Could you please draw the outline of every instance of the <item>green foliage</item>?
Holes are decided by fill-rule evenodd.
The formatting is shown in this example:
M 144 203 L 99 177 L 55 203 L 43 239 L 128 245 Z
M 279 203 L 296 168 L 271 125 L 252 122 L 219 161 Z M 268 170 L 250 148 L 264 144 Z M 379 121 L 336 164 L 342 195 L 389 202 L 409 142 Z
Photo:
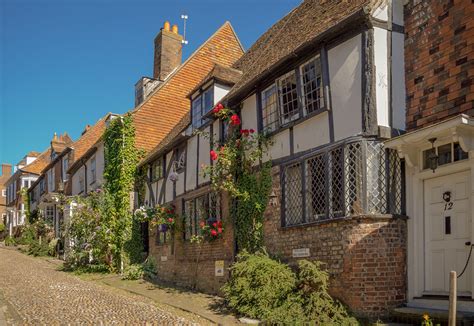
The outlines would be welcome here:
M 354 325 L 358 324 L 357 320 L 351 317 L 343 306 L 328 294 L 329 274 L 322 270 L 320 262 L 311 262 L 304 260 L 300 261 L 297 272 L 293 272 L 289 266 L 272 259 L 265 253 L 249 254 L 244 252 L 239 255 L 236 263 L 231 267 L 232 276 L 228 283 L 222 288 L 228 305 L 237 312 L 250 317 L 264 320 L 270 324 L 275 324 Z
M 135 146 L 135 130 L 131 113 L 122 116 L 111 121 L 104 134 L 104 148 L 105 162 L 104 175 L 105 181 L 104 190 L 110 197 L 112 204 L 104 221 L 104 226 L 111 231 L 107 234 L 106 241 L 110 247 L 112 262 L 115 269 L 120 269 L 123 263 L 127 264 L 141 254 L 142 250 L 138 245 L 138 242 L 131 238 L 136 234 L 133 230 L 132 213 L 130 210 L 130 194 L 134 189 L 134 183 L 135 179 L 139 174 L 136 167 L 142 153 Z
M 4 226 L 6 225 L 0 222 L 0 233 L 5 231 L 6 227 Z
M 157 264 L 155 259 L 151 256 L 149 256 L 145 261 L 143 264 L 143 268 L 144 276 L 150 278 L 154 278 L 157 274 Z
M 7 236 L 5 239 L 5 245 L 8 246 L 15 246 L 16 244 L 16 243 L 15 239 L 11 236 Z
M 122 277 L 122 279 L 127 280 L 137 280 L 143 278 L 144 274 L 144 270 L 142 265 L 140 264 L 132 264 L 128 266 L 127 266 Z
M 225 143 L 220 146 L 215 146 L 210 155 L 215 164 L 205 167 L 203 173 L 210 176 L 212 186 L 215 191 L 222 191 L 228 193 L 234 201 L 232 208 L 232 216 L 235 222 L 235 231 L 238 249 L 256 253 L 263 245 L 263 217 L 268 201 L 271 188 L 271 162 L 262 164 L 262 160 L 268 151 L 270 140 L 263 134 L 259 134 L 251 129 L 240 129 L 240 121 L 235 112 L 218 104 L 213 110 L 214 115 L 229 125 L 229 131 Z
M 28 254 L 36 257 L 37 256 L 48 256 L 50 253 L 50 248 L 48 242 L 44 241 L 41 241 L 41 244 L 39 240 L 33 240 L 29 245 L 27 251 Z

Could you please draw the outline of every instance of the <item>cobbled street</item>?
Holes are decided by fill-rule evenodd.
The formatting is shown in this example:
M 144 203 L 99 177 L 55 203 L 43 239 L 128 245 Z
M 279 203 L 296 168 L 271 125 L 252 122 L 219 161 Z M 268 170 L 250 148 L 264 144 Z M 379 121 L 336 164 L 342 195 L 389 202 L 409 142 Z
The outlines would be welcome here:
M 193 324 L 193 322 L 163 308 L 155 306 L 152 302 L 144 298 L 82 280 L 65 272 L 58 271 L 56 266 L 44 260 L 27 256 L 17 251 L 0 248 L 0 324 L 5 323 L 9 325 L 141 325 L 186 325 Z

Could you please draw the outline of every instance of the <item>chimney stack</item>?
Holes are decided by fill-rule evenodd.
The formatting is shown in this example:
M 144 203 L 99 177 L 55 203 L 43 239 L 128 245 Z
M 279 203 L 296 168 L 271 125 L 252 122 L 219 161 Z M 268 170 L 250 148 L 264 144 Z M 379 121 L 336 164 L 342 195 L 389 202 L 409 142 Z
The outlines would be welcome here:
M 6 175 L 10 176 L 12 171 L 12 167 L 11 164 L 2 163 L 2 174 L 0 175 L 4 176 Z
M 153 78 L 161 81 L 165 80 L 172 71 L 181 64 L 182 56 L 182 46 L 183 36 L 179 34 L 177 25 L 173 25 L 170 31 L 170 23 L 166 21 L 161 30 L 154 40 L 154 69 Z

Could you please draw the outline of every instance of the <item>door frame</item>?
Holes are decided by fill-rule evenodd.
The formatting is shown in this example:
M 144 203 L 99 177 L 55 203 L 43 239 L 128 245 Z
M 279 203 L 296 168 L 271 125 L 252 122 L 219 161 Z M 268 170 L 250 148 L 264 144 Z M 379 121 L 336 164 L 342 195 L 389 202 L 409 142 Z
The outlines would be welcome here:
M 407 168 L 407 214 L 410 217 L 407 224 L 408 232 L 407 247 L 408 251 L 407 256 L 408 292 L 408 300 L 412 300 L 415 297 L 422 297 L 425 291 L 425 254 L 426 250 L 425 229 L 425 180 L 445 176 L 456 173 L 469 171 L 471 190 L 469 201 L 473 209 L 474 205 L 473 203 L 474 195 L 474 152 L 470 152 L 467 160 L 452 163 L 438 167 L 434 173 L 430 170 L 422 170 L 418 165 Z M 471 210 L 471 228 L 471 242 L 474 242 L 474 209 Z M 474 300 L 474 275 L 471 275 L 471 295 Z M 474 268 L 471 268 L 471 274 L 474 274 Z M 472 256 L 470 264 L 474 264 Z

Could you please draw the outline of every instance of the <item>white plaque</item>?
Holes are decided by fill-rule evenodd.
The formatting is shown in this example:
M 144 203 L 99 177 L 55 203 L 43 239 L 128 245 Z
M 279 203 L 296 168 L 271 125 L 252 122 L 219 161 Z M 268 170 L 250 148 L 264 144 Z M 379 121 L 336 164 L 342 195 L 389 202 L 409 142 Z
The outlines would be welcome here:
M 224 261 L 222 260 L 217 260 L 219 261 L 215 261 L 215 276 L 219 276 L 220 277 L 224 276 Z
M 166 262 L 167 260 L 167 256 L 161 256 L 161 260 L 162 262 Z
M 310 256 L 310 252 L 309 248 L 299 248 L 297 249 L 293 249 L 292 253 L 292 257 L 297 258 L 308 257 Z

